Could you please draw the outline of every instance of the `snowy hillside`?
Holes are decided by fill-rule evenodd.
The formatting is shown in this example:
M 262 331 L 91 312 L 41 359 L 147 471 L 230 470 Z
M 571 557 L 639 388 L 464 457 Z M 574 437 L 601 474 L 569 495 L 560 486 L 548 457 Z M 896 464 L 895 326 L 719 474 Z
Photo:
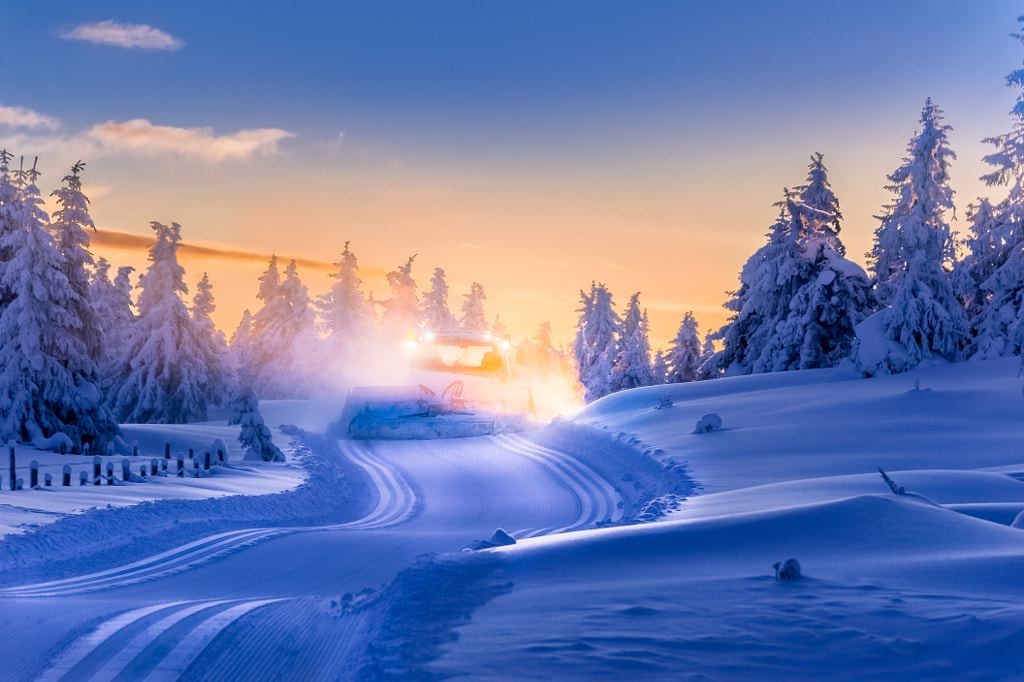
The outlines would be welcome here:
M 454 440 L 381 442 L 334 441 L 323 436 L 330 411 L 309 403 L 288 414 L 304 429 L 290 429 L 292 466 L 302 466 L 306 481 L 292 492 L 87 512 L 5 540 L 0 547 L 0 628 L 13 679 L 187 678 L 204 679 L 544 678 L 755 679 L 888 678 L 1008 679 L 1023 674 L 1024 529 L 1011 527 L 1024 508 L 1024 404 L 1016 359 L 939 366 L 898 376 L 851 380 L 830 370 L 790 372 L 624 391 L 594 403 L 576 414 L 522 434 Z M 165 517 L 161 508 L 182 515 L 181 528 L 139 539 L 108 556 L 91 550 L 77 561 L 67 539 L 75 528 L 114 540 L 139 520 Z M 803 574 L 798 580 L 777 579 L 775 564 L 796 558 Z M 697 421 L 710 412 L 721 418 L 721 428 L 697 433 Z M 904 494 L 894 494 L 876 469 L 883 467 Z M 16 504 L 15 494 L 4 492 L 2 504 Z M 29 536 L 40 550 L 33 562 Z

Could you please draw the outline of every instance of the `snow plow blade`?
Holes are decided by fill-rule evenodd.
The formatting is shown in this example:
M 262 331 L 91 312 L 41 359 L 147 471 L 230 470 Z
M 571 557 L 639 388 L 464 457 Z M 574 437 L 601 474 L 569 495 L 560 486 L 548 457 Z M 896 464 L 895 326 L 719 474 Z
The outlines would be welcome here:
M 431 400 L 431 395 L 418 388 L 400 386 L 396 387 L 360 387 L 351 391 L 338 425 L 345 436 L 353 439 L 416 440 L 457 438 L 483 436 L 521 430 L 527 421 L 524 414 L 505 414 L 468 405 L 440 405 Z

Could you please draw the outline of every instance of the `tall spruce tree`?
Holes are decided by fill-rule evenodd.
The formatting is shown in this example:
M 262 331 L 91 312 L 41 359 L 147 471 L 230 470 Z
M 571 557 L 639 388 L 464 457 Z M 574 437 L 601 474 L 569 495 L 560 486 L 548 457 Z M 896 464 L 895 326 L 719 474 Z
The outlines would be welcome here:
M 455 329 L 458 325 L 448 305 L 449 288 L 446 282 L 444 269 L 435 268 L 431 281 L 431 288 L 424 296 L 420 305 L 422 313 L 422 317 L 425 328 L 434 332 L 445 332 Z
M 723 349 L 704 367 L 729 374 L 757 373 L 834 366 L 852 350 L 855 326 L 869 314 L 872 307 L 867 276 L 862 269 L 842 256 L 844 248 L 839 237 L 838 201 L 830 189 L 821 154 L 812 156 L 808 184 L 794 192 L 787 191 L 779 204 L 780 212 L 768 235 L 768 242 L 747 261 L 740 275 L 741 285 L 725 307 L 736 312 L 715 336 L 723 341 Z
M 113 410 L 121 421 L 136 423 L 187 423 L 207 420 L 207 405 L 220 400 L 217 386 L 211 384 L 195 326 L 182 297 L 187 294 L 183 269 L 176 260 L 181 238 L 180 226 L 176 223 L 168 225 L 152 222 L 156 240 L 150 249 L 150 265 L 140 277 L 137 315 L 129 330 L 126 349 L 126 360 L 118 390 L 113 399 Z
M 641 312 L 639 301 L 640 292 L 636 292 L 631 298 L 622 322 L 619 338 L 619 349 L 611 379 L 611 390 L 616 391 L 652 385 L 654 381 L 651 366 L 651 353 L 646 312 Z
M 996 151 L 984 157 L 985 162 L 995 167 L 992 172 L 980 178 L 988 187 L 1008 186 L 1007 197 L 994 205 L 986 198 L 970 209 L 968 217 L 973 236 L 966 240 L 967 254 L 958 267 L 958 273 L 962 275 L 960 291 L 968 306 L 973 340 L 971 352 L 978 357 L 996 357 L 1019 354 L 1024 350 L 1024 106 L 1024 68 L 1018 68 L 1006 77 L 1007 85 L 1021 90 L 1011 111 L 1012 127 L 1009 133 L 983 140 L 996 147 Z M 1024 34 L 1016 33 L 1011 36 L 1024 43 Z M 1024 25 L 1024 16 L 1017 19 Z
M 604 284 L 593 283 L 589 294 L 581 291 L 582 306 L 578 311 L 580 315 L 577 324 L 577 334 L 574 347 L 577 369 L 577 376 L 584 389 L 586 403 L 592 402 L 612 392 L 612 371 L 619 353 L 618 335 L 621 325 L 621 320 L 615 311 L 612 294 Z
M 484 308 L 485 295 L 483 286 L 477 282 L 473 282 L 468 293 L 464 295 L 464 300 L 462 304 L 462 315 L 460 319 L 460 326 L 465 330 L 483 332 L 488 330 L 488 325 Z
M 7 259 L 0 274 L 0 285 L 9 297 L 0 314 L 0 437 L 44 444 L 44 439 L 57 439 L 77 450 L 85 443 L 103 443 L 116 436 L 119 430 L 110 413 L 104 408 L 99 388 L 95 361 L 81 332 L 82 322 L 77 313 L 89 304 L 69 281 L 65 259 L 46 227 L 48 218 L 41 208 L 42 201 L 36 184 L 39 174 L 34 164 L 30 169 L 22 168 L 9 176 L 10 187 L 1 189 L 4 226 L 0 246 Z
M 865 374 L 896 373 L 911 369 L 927 359 L 957 360 L 968 335 L 967 316 L 944 265 L 952 260 L 954 245 L 947 217 L 953 210 L 953 191 L 949 185 L 949 166 L 955 155 L 949 147 L 947 133 L 951 127 L 942 123 L 942 111 L 928 98 L 921 113 L 921 131 L 911 139 L 904 162 L 889 178 L 895 198 L 876 232 L 876 240 L 871 256 L 879 300 L 887 306 L 858 327 L 855 360 Z
M 358 355 L 359 348 L 368 343 L 372 334 L 374 320 L 372 309 L 361 289 L 362 281 L 358 274 L 358 260 L 346 241 L 340 260 L 334 264 L 337 270 L 332 276 L 335 280 L 327 294 L 320 298 L 319 305 L 323 318 L 331 354 L 349 359 Z
M 703 361 L 703 353 L 698 332 L 698 324 L 691 311 L 687 311 L 676 335 L 664 359 L 666 366 L 665 383 L 684 383 L 694 381 L 698 379 L 700 367 Z
M 414 260 L 417 255 L 413 254 L 405 264 L 390 272 L 385 276 L 392 290 L 391 298 L 381 303 L 385 310 L 382 316 L 380 324 L 382 332 L 392 341 L 405 339 L 411 334 L 415 334 L 420 327 L 421 317 L 418 296 L 416 292 L 417 287 L 411 273 Z

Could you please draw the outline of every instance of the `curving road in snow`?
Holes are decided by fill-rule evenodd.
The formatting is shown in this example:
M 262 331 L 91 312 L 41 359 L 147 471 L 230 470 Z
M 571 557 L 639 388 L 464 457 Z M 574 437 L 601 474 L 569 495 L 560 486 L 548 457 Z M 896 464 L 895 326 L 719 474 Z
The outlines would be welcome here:
M 40 679 L 55 680 L 176 679 L 202 656 L 202 663 L 188 675 L 247 670 L 248 676 L 276 677 L 281 660 L 266 657 L 265 636 L 293 621 L 299 627 L 310 620 L 308 597 L 333 597 L 379 586 L 424 553 L 455 551 L 501 527 L 522 538 L 582 528 L 622 518 L 621 502 L 613 486 L 587 466 L 565 454 L 538 445 L 523 436 L 510 434 L 496 437 L 434 441 L 371 442 L 338 441 L 343 453 L 366 471 L 378 493 L 373 508 L 356 521 L 309 528 L 252 528 L 211 535 L 129 565 L 62 580 L 5 588 L 0 593 L 11 608 L 29 613 L 33 604 L 44 600 L 66 613 L 68 637 L 77 630 L 83 632 L 50 656 Z M 330 637 L 309 629 L 300 666 L 318 666 L 344 655 L 351 632 L 325 628 Z M 218 636 L 234 641 L 233 646 L 209 646 Z M 106 605 L 109 616 L 96 618 Z

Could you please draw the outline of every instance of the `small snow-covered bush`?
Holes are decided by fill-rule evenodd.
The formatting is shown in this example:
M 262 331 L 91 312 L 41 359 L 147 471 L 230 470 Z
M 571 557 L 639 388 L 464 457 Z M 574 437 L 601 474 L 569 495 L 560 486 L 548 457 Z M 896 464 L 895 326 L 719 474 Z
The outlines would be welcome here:
M 776 562 L 773 566 L 776 572 L 777 579 L 794 581 L 801 578 L 801 570 L 800 565 L 796 558 L 790 558 L 782 562 Z
M 695 433 L 707 433 L 721 428 L 722 424 L 721 418 L 715 413 L 710 413 L 703 416 L 696 422 Z

